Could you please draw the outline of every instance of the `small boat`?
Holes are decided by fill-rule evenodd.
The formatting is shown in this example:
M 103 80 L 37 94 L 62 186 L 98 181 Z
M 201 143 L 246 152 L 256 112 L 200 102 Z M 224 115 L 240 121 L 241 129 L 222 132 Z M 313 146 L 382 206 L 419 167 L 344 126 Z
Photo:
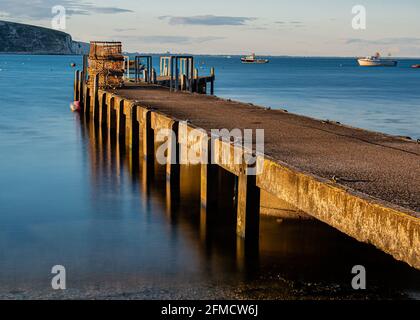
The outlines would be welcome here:
M 369 67 L 396 67 L 398 63 L 398 61 L 387 58 L 381 58 L 381 55 L 377 52 L 375 56 L 371 56 L 364 58 L 360 58 L 359 57 L 358 62 L 360 66 Z
M 414 64 L 416 65 L 412 65 L 411 68 L 419 68 L 420 70 L 420 64 Z
M 241 58 L 242 63 L 249 64 L 264 64 L 269 63 L 269 60 L 267 59 L 257 59 L 255 53 L 252 54 L 248 56 L 244 57 Z

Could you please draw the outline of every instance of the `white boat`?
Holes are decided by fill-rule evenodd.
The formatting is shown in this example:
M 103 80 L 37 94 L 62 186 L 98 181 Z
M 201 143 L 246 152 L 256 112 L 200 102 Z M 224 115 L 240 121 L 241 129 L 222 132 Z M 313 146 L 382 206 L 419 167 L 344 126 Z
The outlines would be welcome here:
M 269 60 L 267 59 L 257 59 L 255 53 L 251 54 L 251 55 L 241 58 L 242 63 L 251 64 L 265 64 L 269 62 Z
M 386 67 L 393 67 L 397 66 L 398 62 L 398 61 L 387 58 L 381 58 L 380 54 L 376 52 L 376 55 L 358 59 L 358 62 L 360 66 L 369 67 L 381 67 L 379 66 Z

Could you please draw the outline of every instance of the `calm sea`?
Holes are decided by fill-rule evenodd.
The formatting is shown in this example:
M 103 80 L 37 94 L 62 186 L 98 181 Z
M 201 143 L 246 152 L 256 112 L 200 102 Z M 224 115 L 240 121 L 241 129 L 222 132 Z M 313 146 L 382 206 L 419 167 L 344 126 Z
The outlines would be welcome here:
M 234 211 L 228 207 L 213 213 L 215 220 L 204 224 L 200 214 L 197 167 L 183 168 L 179 198 L 173 198 L 167 188 L 164 170 L 156 165 L 151 176 L 145 171 L 141 160 L 133 159 L 109 133 L 96 129 L 69 111 L 69 103 L 72 99 L 73 72 L 70 64 L 73 60 L 80 65 L 80 57 L 62 56 L 0 56 L 0 297 L 13 298 L 44 297 L 159 298 L 319 298 L 345 297 L 356 298 L 419 297 L 419 273 L 373 248 L 349 238 L 321 223 L 313 221 L 285 221 L 264 217 L 261 222 L 261 237 L 259 250 L 245 249 L 234 233 Z M 272 58 L 269 65 L 241 65 L 237 58 L 197 57 L 201 73 L 215 65 L 217 74 L 216 91 L 218 95 L 326 119 L 336 120 L 347 124 L 398 135 L 420 137 L 420 72 L 408 67 L 417 61 L 402 61 L 399 68 L 360 69 L 352 59 L 320 59 Z M 367 267 L 369 290 L 357 293 L 351 289 L 351 268 L 359 263 Z M 67 270 L 67 291 L 58 293 L 51 290 L 51 267 L 62 264 Z

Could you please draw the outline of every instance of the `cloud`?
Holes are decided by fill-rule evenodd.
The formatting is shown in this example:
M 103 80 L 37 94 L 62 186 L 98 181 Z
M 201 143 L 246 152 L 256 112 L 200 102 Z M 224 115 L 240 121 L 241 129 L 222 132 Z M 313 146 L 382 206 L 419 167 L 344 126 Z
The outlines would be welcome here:
M 163 16 L 157 17 L 161 20 L 167 20 L 169 24 L 174 25 L 196 25 L 217 26 L 227 26 L 225 25 L 234 26 L 238 26 L 245 25 L 249 22 L 257 19 L 250 17 L 238 17 L 226 16 L 204 15 L 199 16 L 191 16 L 187 17 L 171 16 Z
M 306 25 L 301 21 L 293 20 L 295 21 L 275 21 L 274 23 L 278 25 L 282 28 L 288 28 L 286 29 L 292 28 L 290 27 L 297 28 L 303 27 Z
M 399 38 L 389 38 L 373 39 L 369 40 L 367 39 L 353 38 L 345 39 L 343 40 L 344 44 L 355 47 L 360 49 L 371 48 L 372 51 L 385 50 L 395 55 L 404 56 L 412 56 L 419 57 L 420 47 L 420 38 L 414 37 L 401 37 Z
M 134 31 L 138 29 L 135 28 L 115 28 L 114 31 L 117 32 L 121 32 Z
M 402 37 L 398 38 L 385 38 L 373 40 L 362 39 L 358 38 L 350 38 L 345 40 L 345 43 L 348 44 L 371 45 L 383 45 L 387 46 L 392 45 L 412 45 L 410 46 L 420 45 L 420 38 L 408 37 Z
M 1 0 L 1 11 L 9 16 L 16 18 L 27 18 L 37 20 L 52 18 L 54 15 L 51 11 L 54 6 L 60 5 L 64 7 L 68 16 L 75 15 L 109 14 L 128 13 L 132 12 L 131 10 L 115 7 L 108 7 L 98 6 L 89 2 L 84 2 L 81 0 L 39 0 L 35 1 L 31 0 Z
M 192 44 L 196 44 L 225 39 L 222 37 L 216 37 L 212 36 L 200 37 L 178 36 L 164 36 L 161 35 L 157 36 L 123 36 L 119 37 L 128 40 L 132 40 L 149 44 L 153 43 L 166 44 L 179 44 L 183 45 Z

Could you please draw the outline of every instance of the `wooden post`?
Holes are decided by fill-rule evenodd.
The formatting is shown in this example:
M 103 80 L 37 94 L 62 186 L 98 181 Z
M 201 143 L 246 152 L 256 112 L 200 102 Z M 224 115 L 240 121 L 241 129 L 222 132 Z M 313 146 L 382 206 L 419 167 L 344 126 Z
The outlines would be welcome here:
M 93 116 L 93 120 L 96 122 L 99 116 L 99 108 L 98 93 L 99 87 L 98 89 L 99 83 L 99 74 L 96 74 L 94 79 L 93 94 L 92 101 L 93 99 L 92 107 L 93 105 L 93 107 L 91 111 Z
M 175 74 L 175 81 L 174 90 L 176 93 L 179 89 L 179 68 L 178 63 L 179 59 L 177 58 L 175 58 L 175 69 L 173 70 Z
M 143 72 L 143 81 L 146 83 L 150 82 L 149 81 L 149 74 L 147 69 L 144 69 Z
M 141 108 L 137 108 L 137 120 L 139 123 L 139 147 L 141 156 L 145 158 L 149 161 L 154 161 L 154 134 L 153 130 L 151 126 L 151 111 L 149 110 L 145 111 L 145 110 Z
M 194 78 L 195 90 L 194 90 L 197 94 L 199 91 L 199 84 L 198 81 L 199 83 L 198 79 L 199 79 L 198 73 L 198 69 L 196 68 L 194 68 Z
M 211 83 L 210 94 L 213 95 L 214 95 L 214 89 L 215 73 L 215 69 L 213 66 L 211 69 Z
M 117 138 L 121 140 L 123 140 L 123 139 L 125 135 L 125 121 L 124 106 L 125 100 L 123 99 L 121 99 L 119 103 L 116 107 L 116 112 L 117 128 Z
M 79 92 L 78 94 L 79 86 L 79 70 L 77 70 L 75 71 L 74 86 L 74 101 L 78 101 L 79 97 Z
M 157 78 L 156 69 L 154 68 L 152 68 L 151 77 L 151 83 L 156 84 L 157 82 Z
M 238 178 L 237 211 L 237 233 L 240 237 L 253 241 L 258 241 L 259 235 L 259 226 L 260 194 L 260 190 L 256 185 L 256 176 L 248 174 L 248 166 L 244 163 Z
M 186 90 L 187 86 L 187 81 L 186 76 L 187 75 L 183 74 L 181 76 L 180 87 L 181 85 L 181 90 Z
M 78 91 L 79 95 L 78 100 L 81 102 L 79 103 L 83 103 L 83 93 L 84 83 L 85 85 L 84 80 L 84 72 L 82 72 L 84 71 L 80 72 L 79 77 L 80 75 L 79 84 L 79 89 Z
M 100 125 L 104 125 L 106 124 L 107 116 L 107 106 L 106 104 L 107 94 L 103 92 L 99 98 L 99 114 L 98 121 Z
M 205 149 L 201 151 L 204 153 L 203 158 L 207 160 L 206 163 L 201 163 L 201 174 L 200 191 L 201 207 L 205 209 L 205 212 L 209 212 L 215 208 L 217 204 L 218 176 L 218 169 L 217 165 L 212 163 L 213 162 L 211 157 L 212 153 L 212 144 L 211 139 L 207 139 Z
M 83 110 L 83 114 L 86 116 L 89 112 L 90 105 L 89 100 L 90 102 L 90 94 L 89 90 L 90 90 L 88 86 L 86 85 L 84 85 L 83 96 L 83 102 L 82 106 Z
M 137 144 L 139 136 L 137 128 L 138 126 L 136 117 L 137 115 L 137 106 L 133 103 L 132 102 L 129 106 L 125 107 L 124 106 L 125 122 L 125 136 L 126 146 L 130 148 L 128 149 L 134 150 L 137 146 Z
M 109 102 L 107 104 L 107 122 L 108 130 L 110 130 L 115 129 L 116 125 L 116 119 L 115 102 L 115 97 L 111 97 L 109 100 Z
M 186 64 L 185 68 L 186 82 L 185 90 L 191 91 L 189 90 L 191 90 L 190 86 L 191 78 L 189 70 L 190 68 L 190 59 L 188 59 L 190 58 L 186 59 Z
M 85 81 L 87 79 L 85 78 L 88 73 L 88 55 L 83 55 L 83 70 L 84 76 L 83 80 Z
M 171 126 L 171 133 L 168 137 L 168 149 L 166 169 L 167 177 L 171 180 L 171 184 L 179 184 L 180 171 L 179 156 L 179 145 L 178 141 L 179 133 L 179 121 L 174 121 Z

